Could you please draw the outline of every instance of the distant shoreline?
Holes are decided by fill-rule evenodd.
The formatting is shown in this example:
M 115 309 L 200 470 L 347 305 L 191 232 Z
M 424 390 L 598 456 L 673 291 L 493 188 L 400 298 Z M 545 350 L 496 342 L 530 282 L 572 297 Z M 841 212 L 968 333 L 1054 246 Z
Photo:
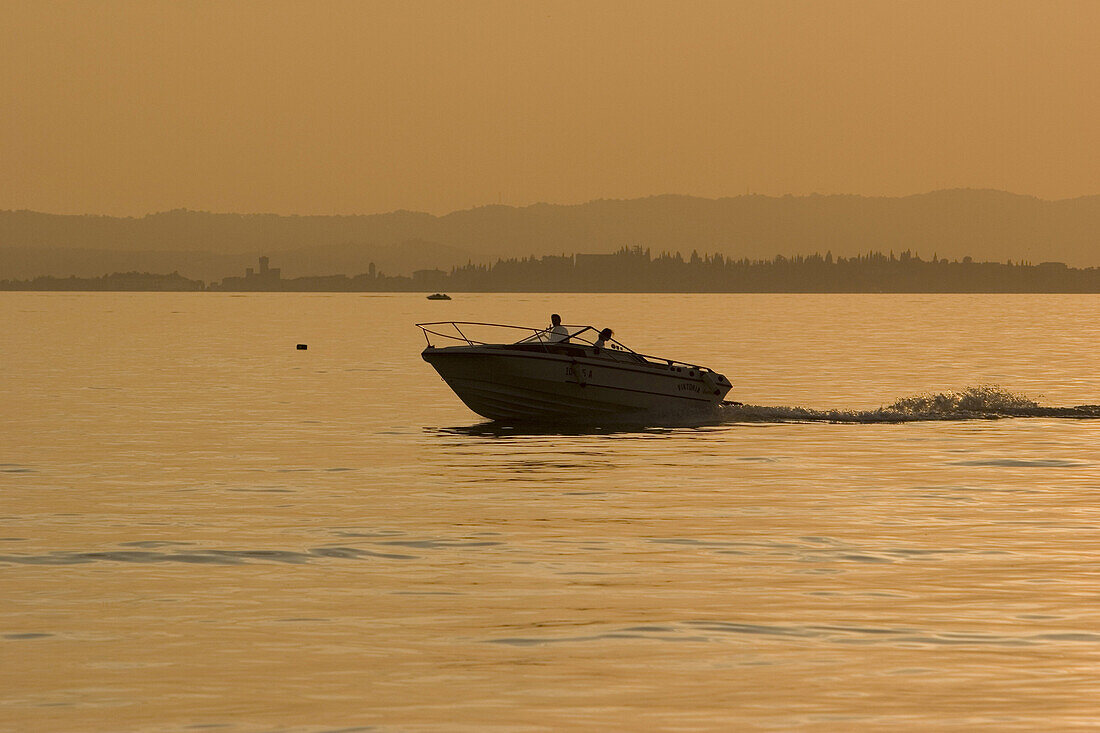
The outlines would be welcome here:
M 313 277 L 365 273 L 372 262 L 379 271 L 408 274 L 420 269 L 450 269 L 519 258 L 570 253 L 610 254 L 625 247 L 647 247 L 658 260 L 663 253 L 713 253 L 731 261 L 767 261 L 781 253 L 788 257 L 816 252 L 851 258 L 875 251 L 958 258 L 969 255 L 976 261 L 1061 261 L 1075 267 L 1100 266 L 1100 195 L 1050 201 L 1000 191 L 957 189 L 900 197 L 846 196 L 740 196 L 716 199 L 671 195 L 619 200 L 598 200 L 576 205 L 484 206 L 438 216 L 406 211 L 360 216 L 297 216 L 224 214 L 178 210 L 132 218 L 56 215 L 27 211 L 0 211 L 0 280 L 28 280 L 44 275 L 96 278 L 111 272 L 177 273 L 209 283 L 242 271 L 266 253 L 285 273 Z
M 1100 293 L 1100 267 L 1072 268 L 1061 262 L 978 262 L 967 256 L 961 260 L 923 259 L 906 250 L 899 255 L 874 252 L 847 258 L 834 258 L 831 253 L 786 257 L 779 255 L 769 260 L 727 259 L 720 254 L 683 256 L 663 253 L 654 258 L 647 248 L 624 248 L 612 254 L 583 254 L 500 260 L 491 265 L 470 264 L 447 271 L 438 269 L 416 270 L 409 276 L 384 274 L 371 265 L 368 272 L 357 275 L 284 278 L 280 268 L 271 268 L 267 257 L 259 257 L 259 268 L 248 268 L 245 274 L 209 283 L 180 275 L 137 272 L 115 273 L 94 278 L 44 276 L 27 280 L 0 280 L 0 291 L 221 292 L 487 293 L 965 293 Z
M 795 290 L 714 291 L 706 290 L 594 290 L 590 291 L 534 290 L 465 291 L 451 290 L 447 293 L 461 295 L 523 295 L 530 294 L 583 295 L 746 295 L 750 294 L 819 295 L 1043 295 L 1100 295 L 1100 289 L 1087 291 L 1053 290 L 937 290 L 876 290 L 827 291 Z M 362 295 L 428 295 L 432 291 L 336 291 L 314 290 L 264 290 L 242 291 L 207 290 L 203 291 L 150 289 L 86 289 L 6 288 L 0 287 L 0 293 L 141 293 L 145 294 L 158 293 L 169 294 L 192 293 L 201 295 L 214 294 L 239 296 L 249 294 L 333 294 Z

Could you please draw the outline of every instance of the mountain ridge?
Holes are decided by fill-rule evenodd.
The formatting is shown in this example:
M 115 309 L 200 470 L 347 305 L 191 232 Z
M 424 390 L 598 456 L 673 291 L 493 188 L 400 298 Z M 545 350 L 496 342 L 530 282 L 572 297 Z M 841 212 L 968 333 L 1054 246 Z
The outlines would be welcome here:
M 333 274 L 326 267 L 344 267 L 346 275 L 365 270 L 371 261 L 393 273 L 513 257 L 580 252 L 605 253 L 636 244 L 658 252 L 714 252 L 728 257 L 768 258 L 778 254 L 831 253 L 846 256 L 873 250 L 909 250 L 926 255 L 991 260 L 1063 261 L 1076 266 L 1100 265 L 1100 195 L 1051 200 L 992 189 L 944 189 L 898 197 L 829 194 L 770 196 L 754 194 L 715 198 L 670 193 L 631 199 L 600 199 L 574 204 L 533 203 L 522 207 L 492 204 L 437 215 L 406 210 L 372 214 L 300 215 L 219 213 L 176 209 L 135 217 L 53 214 L 23 210 L 0 210 L 0 277 L 82 274 L 65 271 L 66 251 L 114 252 L 190 276 L 213 280 L 239 271 L 217 272 L 216 259 L 229 257 L 235 267 L 245 257 L 267 254 L 289 276 Z M 127 257 L 110 258 L 114 266 L 126 269 Z M 188 263 L 188 253 L 208 264 L 201 267 Z

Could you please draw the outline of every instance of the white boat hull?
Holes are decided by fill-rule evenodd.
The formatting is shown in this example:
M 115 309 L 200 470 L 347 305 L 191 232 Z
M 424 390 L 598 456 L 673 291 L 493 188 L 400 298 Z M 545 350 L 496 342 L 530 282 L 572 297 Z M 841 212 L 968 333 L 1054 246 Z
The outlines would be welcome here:
M 422 355 L 437 371 L 457 395 L 471 410 L 489 419 L 510 422 L 550 421 L 617 421 L 660 415 L 674 415 L 710 410 L 722 400 L 731 387 L 725 378 L 707 370 L 653 363 L 618 353 L 607 359 L 591 349 L 583 350 L 584 356 L 549 353 L 506 346 L 480 345 L 425 349 Z

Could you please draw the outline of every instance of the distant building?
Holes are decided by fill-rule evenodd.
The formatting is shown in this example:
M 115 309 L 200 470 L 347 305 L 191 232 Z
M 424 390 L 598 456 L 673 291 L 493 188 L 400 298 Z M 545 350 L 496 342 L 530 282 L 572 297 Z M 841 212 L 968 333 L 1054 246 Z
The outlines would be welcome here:
M 262 278 L 269 278 L 275 280 L 281 279 L 281 268 L 269 268 L 269 258 L 266 256 L 261 256 L 259 259 L 260 270 L 259 271 L 258 276 Z
M 250 291 L 281 290 L 283 282 L 281 275 L 281 268 L 270 268 L 268 256 L 261 256 L 258 261 L 260 266 L 258 272 L 252 268 L 246 268 L 244 277 L 228 277 L 222 280 L 221 284 L 215 289 L 237 291 Z

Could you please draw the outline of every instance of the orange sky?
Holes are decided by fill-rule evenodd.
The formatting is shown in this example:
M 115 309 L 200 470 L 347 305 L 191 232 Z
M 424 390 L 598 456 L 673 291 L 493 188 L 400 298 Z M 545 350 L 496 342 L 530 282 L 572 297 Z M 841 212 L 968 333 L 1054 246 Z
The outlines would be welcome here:
M 56 2 L 0 0 L 0 208 L 130 215 L 181 207 L 218 211 L 297 213 L 371 213 L 403 208 L 439 213 L 489 203 L 577 202 L 675 192 L 698 195 L 845 193 L 900 195 L 950 187 L 998 188 L 1052 199 L 1100 193 L 1100 1 L 798 2 L 305 2 Z

